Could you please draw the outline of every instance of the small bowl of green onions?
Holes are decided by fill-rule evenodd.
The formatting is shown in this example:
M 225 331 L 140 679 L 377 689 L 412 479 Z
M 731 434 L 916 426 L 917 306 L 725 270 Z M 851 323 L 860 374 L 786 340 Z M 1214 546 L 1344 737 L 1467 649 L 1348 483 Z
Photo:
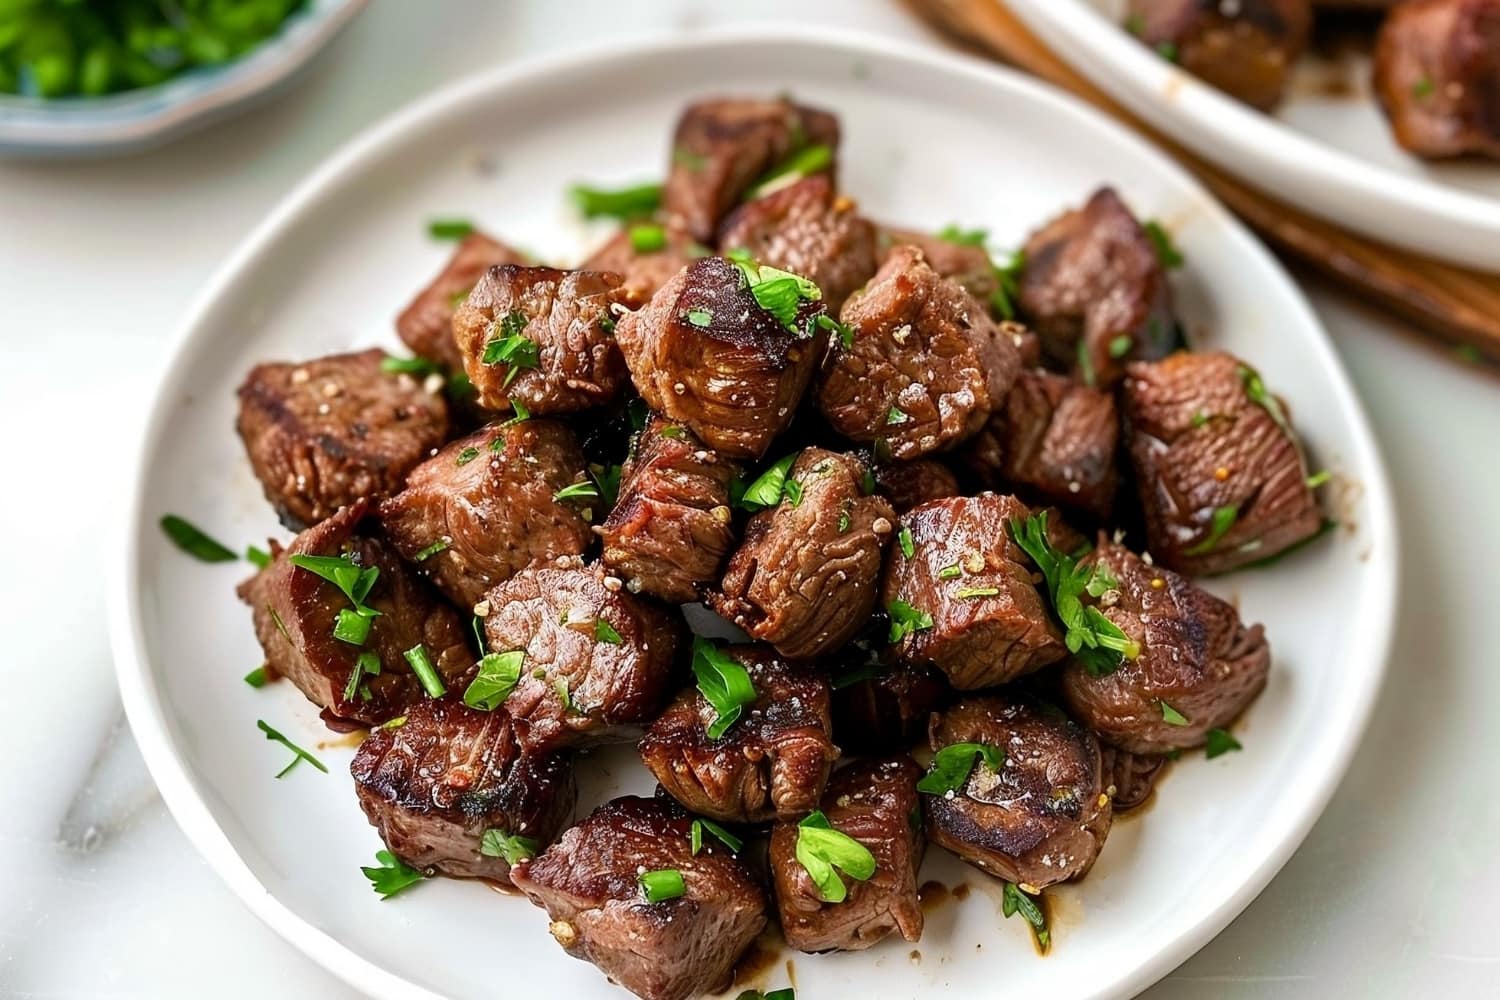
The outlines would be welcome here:
M 161 142 L 273 92 L 324 47 L 363 6 L 366 0 L 0 0 L 0 155 L 96 155 L 137 149 Z

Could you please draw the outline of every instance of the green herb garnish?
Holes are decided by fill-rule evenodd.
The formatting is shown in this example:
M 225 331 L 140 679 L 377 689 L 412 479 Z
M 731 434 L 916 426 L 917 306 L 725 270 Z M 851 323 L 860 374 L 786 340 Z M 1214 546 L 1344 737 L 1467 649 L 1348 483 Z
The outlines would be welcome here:
M 825 144 L 814 144 L 804 146 L 793 153 L 785 160 L 762 176 L 746 193 L 745 200 L 757 198 L 774 185 L 790 183 L 829 169 L 833 161 L 833 149 Z
M 270 565 L 272 558 L 269 553 L 253 545 L 246 547 L 245 555 L 245 559 L 258 568 L 263 569 Z
M 371 626 L 371 619 L 350 608 L 344 608 L 339 611 L 336 617 L 333 634 L 336 639 L 349 644 L 359 646 L 363 645 L 368 638 Z
M 1108 346 L 1108 353 L 1111 358 L 1117 360 L 1126 356 L 1132 349 L 1134 342 L 1130 335 L 1119 335 L 1110 340 Z
M 961 588 L 955 592 L 955 597 L 962 599 L 969 599 L 996 596 L 1001 592 L 998 587 L 990 586 L 980 587 Z
M 513 426 L 531 419 L 531 413 L 522 400 L 515 397 L 508 398 L 514 415 L 501 423 L 501 427 Z M 490 446 L 492 451 L 499 451 L 503 445 L 504 438 L 497 438 L 492 441 Z
M 756 263 L 744 252 L 731 252 L 729 257 L 740 269 L 747 281 L 749 289 L 759 305 L 774 316 L 787 329 L 795 333 L 803 333 L 797 327 L 798 313 L 803 302 L 820 300 L 823 296 L 817 285 L 808 279 L 788 271 Z
M 713 321 L 713 314 L 711 310 L 700 308 L 689 310 L 685 315 L 688 322 L 692 325 L 696 327 L 705 329 L 710 327 Z
M 1007 919 L 1019 912 L 1025 921 L 1030 927 L 1040 949 L 1045 953 L 1050 947 L 1050 935 L 1045 915 L 1040 907 L 1027 893 L 1014 883 L 1006 882 L 1002 898 L 1002 912 Z
M 1017 313 L 1015 304 L 1019 297 L 1019 282 L 1025 267 L 1025 252 L 1023 248 L 1014 252 L 1002 263 L 995 263 L 992 258 L 991 268 L 996 282 L 996 288 L 990 297 L 990 307 L 1005 320 L 1015 320 Z
M 537 369 L 540 364 L 540 349 L 536 343 L 519 333 L 503 333 L 511 324 L 511 318 L 523 315 L 513 311 L 501 324 L 502 334 L 487 341 L 481 359 L 484 365 L 505 364 L 509 368 L 502 387 L 508 387 L 522 369 Z M 522 316 L 522 329 L 526 323 Z
M 1185 259 L 1175 245 L 1171 236 L 1157 219 L 1150 219 L 1142 223 L 1142 228 L 1152 244 L 1159 262 L 1166 269 L 1176 269 L 1183 266 Z
M 346 554 L 335 557 L 300 554 L 294 554 L 288 558 L 295 567 L 311 572 L 336 586 L 354 606 L 355 611 L 366 617 L 380 616 L 380 612 L 364 603 L 379 576 L 379 567 L 360 567 Z
M 1211 553 L 1223 538 L 1233 527 L 1237 521 L 1239 512 L 1237 504 L 1216 507 L 1212 512 L 1207 535 L 1199 542 L 1192 546 L 1183 550 L 1183 555 L 1194 556 Z
M 940 795 L 959 791 L 967 781 L 975 765 L 976 759 L 982 759 L 989 770 L 998 774 L 1004 763 L 1005 755 L 1000 749 L 981 743 L 957 743 L 945 747 L 936 753 L 929 771 L 916 786 L 919 792 Z
M 888 412 L 885 420 L 886 425 L 901 425 L 910 422 L 912 418 L 902 410 L 896 407 L 891 407 Z
M 479 451 L 476 447 L 470 446 L 462 449 L 456 457 L 456 465 L 461 467 L 469 463 L 479 455 Z
M 420 643 L 403 654 L 415 675 L 430 698 L 441 698 L 446 692 L 446 686 L 437 671 L 424 645 Z
M 1155 50 L 1160 57 L 1169 62 L 1176 63 L 1180 54 L 1177 46 L 1173 41 L 1165 40 L 1158 43 Z
M 1168 703 L 1164 701 L 1159 701 L 1159 704 L 1163 720 L 1166 724 L 1174 726 L 1186 726 L 1190 724 L 1190 720 Z
M 737 504 L 744 509 L 754 511 L 779 504 L 784 494 L 789 472 L 800 453 L 795 452 L 777 461 L 746 487 Z
M 381 362 L 381 369 L 388 373 L 402 373 L 420 377 L 442 372 L 442 367 L 422 357 L 403 358 L 387 355 Z
M 987 229 L 976 229 L 964 230 L 955 223 L 946 226 L 935 234 L 938 239 L 956 245 L 974 247 L 983 247 L 990 235 Z
M 905 559 L 911 559 L 914 555 L 915 550 L 913 537 L 909 527 L 903 526 L 898 533 L 897 539 L 899 547 Z
M 858 881 L 867 881 L 875 874 L 876 859 L 863 844 L 846 834 L 834 829 L 823 812 L 816 810 L 799 822 L 795 853 L 796 859 L 805 869 L 817 888 L 822 901 L 838 904 L 847 898 L 847 887 L 838 872 Z
M 707 728 L 707 736 L 714 740 L 720 739 L 739 718 L 745 706 L 755 702 L 757 694 L 748 672 L 743 665 L 723 651 L 712 641 L 700 636 L 693 639 L 692 669 L 696 679 L 698 689 L 716 712 L 716 718 Z
M 631 225 L 628 230 L 628 237 L 633 250 L 638 253 L 651 253 L 659 251 L 665 247 L 667 242 L 665 229 L 661 225 L 645 223 Z
M 480 853 L 486 856 L 503 858 L 509 865 L 514 865 L 523 860 L 534 857 L 539 853 L 541 846 L 537 840 L 520 836 L 513 836 L 498 828 L 491 828 L 484 831 L 481 838 Z
M 169 514 L 160 518 L 160 525 L 164 533 L 178 548 L 202 561 L 211 563 L 235 561 L 239 558 L 235 553 L 181 517 Z
M 819 314 L 816 320 L 816 325 L 820 328 L 837 336 L 841 347 L 845 350 L 851 349 L 854 343 L 855 333 L 853 327 L 842 323 L 826 314 Z
M 701 851 L 704 831 L 711 834 L 727 847 L 731 853 L 738 853 L 743 847 L 743 841 L 713 821 L 701 818 L 695 818 L 692 822 L 690 830 L 690 839 L 691 853 L 695 856 Z
M 424 880 L 425 876 L 423 872 L 408 865 L 386 849 L 376 852 L 376 857 L 379 867 L 361 867 L 361 870 L 371 883 L 373 890 L 384 899 L 388 899 L 400 892 Z
M 619 645 L 623 641 L 619 632 L 607 621 L 602 617 L 595 620 L 594 627 L 594 635 L 596 642 L 602 642 L 613 645 Z
M 1206 734 L 1206 759 L 1212 759 L 1225 753 L 1241 750 L 1242 746 L 1236 738 L 1229 732 L 1223 729 L 1215 727 L 1208 730 Z
M 351 672 L 343 693 L 343 700 L 347 702 L 354 699 L 364 678 L 378 676 L 381 672 L 382 665 L 378 654 L 372 651 L 367 651 L 360 654 Z
M 586 480 L 568 485 L 554 494 L 554 499 L 559 501 L 579 499 L 588 500 L 600 500 L 600 493 L 597 485 L 592 480 Z
M 1030 556 L 1044 576 L 1054 612 L 1065 629 L 1065 645 L 1091 676 L 1098 677 L 1113 673 L 1125 659 L 1134 659 L 1139 655 L 1140 647 L 1093 605 L 1083 605 L 1081 598 L 1096 578 L 1096 571 L 1080 566 L 1077 559 L 1054 548 L 1047 536 L 1047 512 L 1043 511 L 1018 522 L 1010 522 L 1011 533 L 1018 545 Z
M 893 644 L 918 631 L 932 629 L 934 622 L 930 613 L 919 610 L 903 600 L 898 599 L 891 602 L 887 609 L 890 620 L 888 641 Z
M 638 880 L 642 893 L 648 902 L 654 903 L 666 901 L 684 896 L 686 892 L 686 886 L 682 873 L 675 868 L 639 873 Z
M 305 760 L 321 772 L 328 773 L 326 766 L 312 754 L 293 743 L 281 733 L 262 720 L 257 720 L 257 726 L 265 735 L 267 740 L 277 742 L 293 752 L 295 756 L 290 763 L 275 775 L 278 780 L 291 771 L 298 763 Z
M 261 666 L 256 668 L 247 674 L 243 679 L 246 684 L 257 689 L 264 687 L 269 681 L 269 676 L 265 666 Z
M 1422 100 L 1432 96 L 1436 89 L 1434 80 L 1429 76 L 1423 76 L 1414 82 L 1411 87 L 1412 96 L 1418 100 Z
M 661 204 L 662 184 L 643 184 L 614 190 L 599 189 L 581 185 L 575 185 L 569 189 L 569 195 L 586 219 L 604 216 L 630 220 L 647 217 L 657 210 Z
M 451 539 L 444 537 L 437 540 L 417 552 L 413 558 L 414 562 L 421 563 L 438 554 L 448 549 L 451 545 Z
M 1315 490 L 1329 482 L 1332 477 L 1331 472 L 1325 469 L 1307 477 L 1305 483 L 1308 489 Z
M 937 574 L 940 580 L 949 580 L 959 578 L 962 573 L 961 567 L 955 563 L 940 569 Z
M 459 219 L 435 219 L 428 222 L 428 232 L 430 237 L 440 240 L 461 240 L 472 234 L 475 228 L 470 221 Z
M 479 660 L 477 674 L 464 693 L 463 700 L 469 707 L 484 711 L 493 711 L 503 703 L 518 683 L 520 678 L 525 654 L 521 649 L 503 653 L 488 653 Z

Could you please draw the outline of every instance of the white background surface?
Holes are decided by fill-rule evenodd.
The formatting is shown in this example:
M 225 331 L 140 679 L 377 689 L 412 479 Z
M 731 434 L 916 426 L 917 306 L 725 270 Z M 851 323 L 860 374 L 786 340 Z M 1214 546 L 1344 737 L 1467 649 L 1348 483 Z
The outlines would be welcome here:
M 415 3 L 386 0 L 363 15 L 289 98 L 157 152 L 113 163 L 0 166 L 0 469 L 0 522 L 8 526 L 10 564 L 0 578 L 1 674 L 8 697 L 0 744 L 0 997 L 342 997 L 352 995 L 258 924 L 198 860 L 162 808 L 120 718 L 105 639 L 102 588 L 127 441 L 183 307 L 244 232 L 324 155 L 392 108 L 472 69 L 590 38 L 787 15 L 928 40 L 932 37 L 900 8 L 866 0 L 740 4 L 581 4 Z M 1390 678 L 1355 766 L 1312 836 L 1273 884 L 1223 935 L 1148 995 L 1152 997 L 1493 996 L 1500 969 L 1500 817 L 1493 733 L 1500 725 L 1494 566 L 1500 565 L 1500 378 L 1458 363 L 1345 298 L 1315 287 L 1310 290 L 1370 409 L 1394 478 L 1404 539 L 1403 600 Z

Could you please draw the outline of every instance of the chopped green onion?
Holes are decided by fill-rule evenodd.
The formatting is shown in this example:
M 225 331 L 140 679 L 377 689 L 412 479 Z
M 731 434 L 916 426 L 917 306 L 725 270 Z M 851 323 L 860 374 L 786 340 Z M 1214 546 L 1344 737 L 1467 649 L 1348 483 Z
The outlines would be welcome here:
M 441 367 L 433 362 L 421 357 L 403 358 L 387 355 L 381 362 L 381 369 L 388 373 L 401 373 L 424 377 L 428 375 L 442 372 Z
M 1131 350 L 1134 345 L 1133 339 L 1128 335 L 1120 335 L 1111 339 L 1108 345 L 1108 353 L 1111 358 L 1117 360 L 1126 356 Z
M 1208 532 L 1200 542 L 1183 550 L 1183 555 L 1194 556 L 1211 553 L 1238 520 L 1238 505 L 1227 505 L 1213 509 Z
M 692 325 L 699 328 L 709 328 L 713 321 L 713 314 L 711 310 L 703 308 L 690 309 L 685 315 L 688 322 Z
M 961 576 L 962 571 L 959 565 L 955 563 L 940 569 L 937 574 L 939 579 L 946 580 L 956 579 Z
M 1156 219 L 1145 220 L 1142 226 L 1156 253 L 1159 262 L 1165 269 L 1176 269 L 1183 266 L 1185 259 L 1175 245 L 1170 235 Z
M 825 313 L 817 316 L 815 325 L 837 336 L 841 346 L 845 350 L 852 349 L 855 337 L 855 332 L 854 328 L 835 319 Z
M 1413 97 L 1419 100 L 1425 99 L 1431 96 L 1435 92 L 1436 88 L 1434 81 L 1431 76 L 1424 76 L 1412 83 L 1411 92 Z
M 936 753 L 929 771 L 916 786 L 918 791 L 929 794 L 942 795 L 960 790 L 968 780 L 977 759 L 982 759 L 989 770 L 998 774 L 1005 760 L 1005 754 L 998 748 L 984 744 L 966 742 L 946 746 Z
M 704 830 L 710 833 L 728 848 L 733 853 L 738 853 L 743 847 L 743 841 L 718 824 L 710 820 L 696 817 L 692 822 L 690 829 L 690 841 L 691 853 L 695 856 L 699 853 L 702 847 Z
M 937 239 L 957 245 L 973 247 L 983 247 L 989 236 L 988 230 L 982 229 L 963 230 L 955 223 L 946 226 L 935 234 Z
M 745 198 L 749 200 L 764 194 L 771 187 L 801 179 L 829 169 L 833 161 L 833 149 L 825 144 L 813 144 L 802 147 L 759 179 L 747 192 Z
M 907 559 L 911 559 L 914 555 L 915 550 L 913 537 L 909 528 L 903 525 L 898 534 L 898 543 L 903 555 Z
M 648 902 L 654 903 L 666 901 L 684 896 L 686 892 L 685 881 L 680 871 L 675 869 L 663 869 L 639 873 L 638 880 L 642 892 Z
M 1212 759 L 1225 753 L 1241 750 L 1242 746 L 1236 738 L 1226 730 L 1216 727 L 1208 730 L 1206 734 L 1206 759 Z
M 363 645 L 368 638 L 371 626 L 371 619 L 352 609 L 344 608 L 339 611 L 334 625 L 333 634 L 336 639 L 349 644 L 359 646 Z
M 888 641 L 893 644 L 918 631 L 932 629 L 934 622 L 930 613 L 919 610 L 903 600 L 898 599 L 893 601 L 887 609 L 890 620 Z
M 661 204 L 662 184 L 643 184 L 614 190 L 608 190 L 576 185 L 569 189 L 569 195 L 586 219 L 606 216 L 629 220 L 647 217 L 657 210 Z
M 1002 898 L 1002 912 L 1007 919 L 1018 912 L 1030 927 L 1040 949 L 1045 953 L 1050 947 L 1050 936 L 1045 915 L 1038 903 L 1015 883 L 1005 882 Z
M 271 563 L 272 559 L 270 554 L 256 546 L 252 545 L 246 547 L 245 559 L 250 562 L 258 568 L 263 569 Z
M 451 539 L 445 537 L 438 539 L 415 554 L 413 561 L 417 563 L 424 562 L 433 556 L 441 553 L 449 548 L 451 544 Z
M 509 397 L 509 401 L 514 415 L 500 424 L 504 427 L 513 426 L 531 419 L 531 413 L 522 400 L 515 397 Z M 491 443 L 491 451 L 499 451 L 503 446 L 503 438 L 496 438 Z M 496 443 L 502 443 L 500 447 L 496 447 Z
M 265 666 L 261 666 L 256 668 L 243 677 L 244 682 L 253 688 L 262 688 L 268 683 L 270 679 Z
M 753 511 L 778 504 L 784 496 L 790 470 L 800 453 L 795 452 L 777 461 L 751 483 L 745 490 L 739 501 L 739 505 L 745 509 Z
M 420 643 L 403 654 L 409 665 L 429 697 L 436 699 L 442 697 L 446 692 L 446 686 L 436 670 L 424 645 Z
M 619 646 L 623 641 L 619 632 L 607 621 L 602 617 L 595 620 L 594 627 L 594 636 L 596 641 Z
M 461 467 L 469 463 L 479 455 L 479 450 L 475 447 L 469 446 L 462 449 L 456 457 L 456 465 Z
M 653 253 L 661 250 L 665 247 L 667 242 L 665 229 L 661 225 L 653 224 L 636 224 L 629 227 L 628 232 L 628 237 L 634 251 L 638 253 Z
M 503 653 L 488 653 L 479 660 L 477 674 L 465 691 L 463 701 L 469 707 L 485 711 L 493 711 L 503 703 L 519 682 L 525 654 L 521 649 Z
M 235 553 L 181 517 L 169 514 L 161 517 L 160 526 L 169 539 L 181 550 L 202 561 L 211 563 L 236 561 L 238 557 Z
M 961 588 L 954 593 L 956 597 L 962 599 L 966 599 L 987 597 L 999 595 L 1000 591 L 998 587 L 988 586 L 990 587 L 981 587 Z
M 816 810 L 799 822 L 795 856 L 813 881 L 823 901 L 837 904 L 847 899 L 847 888 L 838 871 L 858 881 L 867 881 L 875 874 L 876 859 L 863 844 L 832 826 L 823 812 Z
M 289 739 L 262 720 L 257 720 L 257 726 L 265 735 L 267 740 L 280 743 L 295 754 L 293 760 L 275 776 L 278 780 L 291 771 L 298 763 L 305 760 L 321 772 L 328 773 L 327 767 L 312 754 L 293 743 Z
M 1186 726 L 1190 724 L 1190 720 L 1171 705 L 1164 701 L 1159 701 L 1160 708 L 1163 720 L 1166 724 L 1174 726 Z
M 888 413 L 885 421 L 887 425 L 901 425 L 909 422 L 912 418 L 902 410 L 896 407 L 891 407 Z
M 716 718 L 707 728 L 707 736 L 713 740 L 720 739 L 739 718 L 745 706 L 755 703 L 757 693 L 748 672 L 743 665 L 723 651 L 711 640 L 699 636 L 694 638 L 692 650 L 692 669 L 696 679 L 698 689 L 716 712 Z
M 295 567 L 311 572 L 338 587 L 358 610 L 369 617 L 380 613 L 365 606 L 364 602 L 379 577 L 379 567 L 361 567 L 355 564 L 347 554 L 335 557 L 300 554 L 294 554 L 288 558 Z
M 428 233 L 432 238 L 442 240 L 461 240 L 472 234 L 475 228 L 470 221 L 459 219 L 435 219 L 428 222 Z
M 343 694 L 344 701 L 352 701 L 358 692 L 363 678 L 377 676 L 381 673 L 381 662 L 379 656 L 371 650 L 361 653 L 352 669 Z
M 576 499 L 596 500 L 600 498 L 600 493 L 596 484 L 590 480 L 586 480 L 568 485 L 554 494 L 554 499 L 558 501 Z

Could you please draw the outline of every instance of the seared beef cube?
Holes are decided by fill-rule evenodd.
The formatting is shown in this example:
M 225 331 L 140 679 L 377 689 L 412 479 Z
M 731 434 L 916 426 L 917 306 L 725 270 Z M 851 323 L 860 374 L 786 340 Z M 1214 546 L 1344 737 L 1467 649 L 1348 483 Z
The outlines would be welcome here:
M 1116 815 L 1137 808 L 1147 801 L 1168 759 L 1165 755 L 1147 755 L 1131 753 L 1106 744 L 1101 744 L 1102 769 L 1109 786 L 1106 790 L 1111 799 L 1112 809 Z
M 1069 663 L 1062 673 L 1062 690 L 1071 712 L 1105 741 L 1131 753 L 1154 754 L 1204 745 L 1208 729 L 1225 727 L 1249 705 L 1266 685 L 1271 653 L 1261 625 L 1245 628 L 1235 608 L 1168 569 L 1150 564 L 1102 535 L 1099 546 L 1082 565 L 1102 566 L 1119 585 L 1099 598 L 1099 610 L 1139 646 L 1139 656 L 1124 660 L 1114 672 L 1095 677 L 1082 663 Z
M 523 568 L 582 554 L 591 540 L 590 526 L 573 503 L 557 500 L 554 494 L 585 476 L 585 462 L 574 435 L 564 424 L 548 420 L 530 420 L 517 424 L 495 424 L 452 443 L 411 472 L 405 490 L 381 503 L 379 513 L 387 535 L 400 551 L 465 610 L 475 605 L 489 589 Z
M 1258 373 L 1228 353 L 1182 353 L 1156 363 L 1130 365 L 1122 394 L 1128 442 L 1153 557 L 1168 567 L 1194 575 L 1219 573 L 1272 556 L 1318 532 L 1322 517 L 1308 479 L 1306 462 L 1283 405 L 1267 391 Z
M 670 801 L 629 796 L 607 801 L 536 858 L 521 862 L 513 872 L 513 882 L 550 916 L 550 933 L 570 955 L 593 963 L 614 982 L 645 1000 L 683 1000 L 727 987 L 734 964 L 765 926 L 767 899 L 755 876 L 716 839 L 706 835 L 697 854 L 691 847 L 692 817 Z M 641 876 L 664 871 L 680 872 L 685 891 L 681 896 L 652 903 L 645 895 Z
M 947 699 L 951 691 L 940 673 L 932 669 L 897 663 L 888 664 L 872 663 L 864 669 L 856 665 L 832 676 L 832 730 L 835 741 L 845 754 L 885 753 L 908 747 L 925 735 L 930 714 Z
M 718 570 L 734 542 L 729 489 L 738 467 L 702 444 L 683 426 L 653 416 L 636 440 L 634 447 L 623 468 L 618 500 L 599 531 L 604 542 L 602 561 L 632 589 L 678 605 L 699 600 L 699 590 L 718 579 Z
M 790 422 L 825 348 L 826 338 L 814 325 L 822 305 L 804 301 L 799 309 L 793 331 L 758 303 L 741 268 L 729 260 L 712 256 L 695 261 L 661 288 L 644 309 L 624 315 L 615 331 L 636 387 L 651 408 L 669 419 L 683 423 L 708 446 L 732 458 L 759 458 Z
M 1380 32 L 1375 53 L 1374 88 L 1398 142 L 1411 153 L 1433 158 L 1478 154 L 1500 159 L 1500 0 L 1408 0 L 1391 11 Z
M 692 261 L 709 255 L 710 251 L 678 226 L 661 226 L 664 241 L 658 249 L 638 249 L 632 228 L 623 229 L 597 250 L 580 266 L 583 271 L 610 272 L 622 275 L 621 301 L 635 309 L 649 301 L 656 291 Z
M 673 664 L 682 622 L 661 608 L 629 595 L 614 581 L 616 589 L 609 589 L 600 569 L 524 569 L 488 593 L 484 629 L 489 649 L 498 653 L 524 650 L 520 680 L 504 704 L 511 714 L 530 723 L 523 742 L 532 749 L 572 744 L 631 741 L 639 737 L 672 695 Z
M 819 404 L 831 427 L 847 437 L 864 443 L 885 439 L 896 458 L 910 459 L 950 447 L 977 431 L 1003 399 L 1020 367 L 1015 343 L 991 320 L 986 309 L 954 281 L 938 276 L 915 247 L 896 247 L 866 288 L 849 299 L 841 313 L 841 321 L 853 330 L 852 342 L 834 346 L 820 383 Z
M 610 333 L 615 321 L 611 307 L 622 300 L 620 275 L 587 271 L 563 271 L 551 268 L 504 265 L 490 269 L 457 310 L 453 320 L 454 337 L 481 407 L 509 413 L 515 400 L 536 415 L 576 411 L 606 404 L 618 395 L 626 380 L 624 363 Z
M 505 857 L 483 852 L 483 838 L 488 830 L 527 842 L 511 841 L 520 851 L 535 854 L 553 838 L 572 813 L 576 795 L 573 767 L 565 755 L 528 753 L 524 746 L 525 723 L 511 718 L 503 709 L 490 712 L 473 710 L 453 696 L 413 704 L 400 723 L 374 728 L 356 752 L 350 767 L 362 808 L 391 851 L 413 867 L 459 877 L 485 878 L 508 885 L 511 866 Z
M 397 332 L 403 342 L 417 355 L 453 371 L 462 370 L 463 361 L 454 338 L 452 320 L 457 307 L 491 267 L 504 264 L 526 264 L 525 255 L 477 231 L 464 238 L 440 273 L 413 299 L 396 320 Z
M 892 617 L 892 635 L 899 658 L 914 665 L 931 663 L 944 672 L 952 686 L 964 690 L 1000 685 L 1063 658 L 1067 650 L 1035 584 L 1026 556 L 1011 536 L 1009 523 L 1025 520 L 1030 511 L 1013 497 L 985 493 L 978 496 L 935 500 L 913 509 L 900 519 L 899 545 L 886 567 L 881 600 Z
M 710 242 L 724 217 L 760 179 L 808 147 L 822 145 L 836 153 L 839 140 L 838 121 L 832 114 L 782 99 L 770 100 L 728 98 L 702 101 L 685 108 L 674 133 L 672 167 L 663 194 L 663 207 L 668 217 L 681 224 L 700 242 Z
M 361 500 L 295 537 L 286 549 L 273 545 L 273 562 L 238 587 L 238 595 L 252 608 L 255 631 L 271 671 L 288 679 L 333 722 L 379 724 L 427 698 L 404 653 L 422 644 L 442 681 L 450 688 L 459 686 L 474 665 L 462 620 L 410 571 L 392 548 L 381 540 L 356 533 L 369 505 Z M 359 617 L 351 600 L 340 587 L 311 570 L 294 566 L 293 556 L 344 558 L 354 569 L 379 571 L 361 603 L 380 614 Z M 378 657 L 377 663 L 358 665 L 364 653 Z M 355 643 L 361 623 L 369 626 L 363 642 Z
M 1210 0 L 1130 0 L 1126 24 L 1146 45 L 1211 85 L 1259 109 L 1268 111 L 1280 102 L 1293 64 L 1307 43 L 1312 24 L 1312 13 L 1310 0 L 1234 0 L 1233 4 Z
M 993 261 L 985 246 L 953 241 L 936 235 L 895 228 L 882 228 L 878 235 L 878 246 L 883 251 L 894 246 L 913 246 L 920 250 L 928 265 L 939 275 L 953 280 L 963 287 L 979 302 L 988 304 L 999 286 Z
M 791 659 L 808 659 L 843 646 L 866 622 L 876 603 L 883 552 L 893 532 L 894 511 L 884 498 L 863 492 L 869 470 L 858 458 L 810 447 L 799 455 L 788 473 L 781 502 L 751 517 L 742 544 L 730 559 L 718 591 L 708 595 L 709 606 L 755 638 L 766 642 Z
M 1147 233 L 1110 187 L 1097 190 L 1082 209 L 1067 211 L 1027 238 L 1019 301 L 1021 312 L 1039 336 L 1044 353 L 1060 366 L 1070 366 L 1086 384 L 1110 387 L 1122 376 L 1124 358 L 1157 359 L 1171 350 L 1175 336 L 1170 285 L 1156 248 Z
M 725 822 L 762 822 L 775 818 L 798 818 L 816 806 L 838 752 L 830 738 L 829 686 L 827 680 L 801 667 L 792 667 L 762 646 L 731 646 L 722 651 L 746 668 L 758 698 L 718 740 L 709 737 L 707 731 L 719 714 L 697 688 L 684 691 L 648 729 L 638 748 L 644 762 L 669 794 L 694 812 Z
M 921 806 L 915 783 L 922 777 L 922 769 L 905 755 L 854 763 L 834 773 L 820 807 L 832 828 L 854 839 L 870 851 L 877 865 L 869 880 L 845 879 L 846 899 L 836 903 L 825 902 L 819 888 L 795 856 L 800 829 L 795 821 L 777 821 L 771 834 L 770 859 L 776 901 L 785 938 L 789 946 L 804 952 L 868 949 L 896 930 L 910 943 L 920 940 L 924 918 L 918 898 L 917 877 L 925 847 L 921 826 Z
M 1003 406 L 991 418 L 985 428 L 966 445 L 964 457 L 978 480 L 989 489 L 1014 489 L 1043 503 L 1052 503 L 1102 521 L 1110 516 L 1120 480 L 1116 459 L 1119 443 L 1119 424 L 1113 395 L 1061 375 L 1036 370 L 1022 372 Z
M 855 213 L 853 201 L 836 193 L 829 176 L 818 174 L 749 202 L 730 215 L 719 233 L 719 245 L 724 251 L 745 250 L 756 260 L 807 277 L 820 287 L 828 312 L 836 314 L 849 295 L 864 284 L 877 271 L 876 232 L 872 224 Z
M 1112 812 L 1099 745 L 1094 736 L 1051 705 L 1013 694 L 967 698 L 933 718 L 928 741 L 935 752 L 962 743 L 980 744 L 1004 755 L 997 772 L 979 755 L 965 782 L 952 794 L 924 794 L 927 837 L 965 861 L 1001 879 L 1036 889 L 1084 875 L 1095 861 L 1111 825 Z
M 240 389 L 237 429 L 245 445 L 254 472 L 282 523 L 293 530 L 314 524 L 361 498 L 385 495 L 399 490 L 408 471 L 445 441 L 449 430 L 448 408 L 440 393 L 428 391 L 409 375 L 382 371 L 383 351 L 374 349 L 299 363 L 272 363 L 255 366 Z
M 896 461 L 875 466 L 876 489 L 879 494 L 887 498 L 896 512 L 900 514 L 930 500 L 956 496 L 960 493 L 959 484 L 954 474 L 941 462 L 931 459 L 918 459 L 910 461 Z

